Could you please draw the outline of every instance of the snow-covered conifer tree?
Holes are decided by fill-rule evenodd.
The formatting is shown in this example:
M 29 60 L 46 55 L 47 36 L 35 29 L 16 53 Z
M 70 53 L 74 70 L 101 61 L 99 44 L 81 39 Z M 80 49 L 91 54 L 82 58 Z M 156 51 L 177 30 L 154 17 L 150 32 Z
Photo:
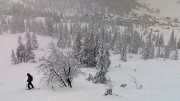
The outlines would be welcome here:
M 180 38 L 177 44 L 177 49 L 180 49 Z
M 33 50 L 37 49 L 39 46 L 38 41 L 37 43 L 37 38 L 35 33 L 33 33 L 31 39 L 31 46 Z
M 165 59 L 169 59 L 170 55 L 170 49 L 167 45 L 164 50 L 165 52 L 164 53 L 164 57 Z
M 150 50 L 147 43 L 146 43 L 145 47 L 143 49 L 142 55 L 142 59 L 146 60 L 149 59 Z
M 31 24 L 29 19 L 27 19 L 25 25 L 27 26 L 25 27 L 26 31 L 32 32 L 30 31 L 32 31 Z
M 45 18 L 45 30 L 46 28 L 45 34 L 51 36 L 53 36 L 54 32 L 53 34 L 54 30 L 53 21 L 51 18 Z
M 176 50 L 177 46 L 177 44 L 176 37 L 174 38 L 173 47 L 172 45 L 173 50 Z
M 68 33 L 67 46 L 67 47 L 71 47 L 71 37 L 69 33 Z
M 41 19 L 38 23 L 38 29 L 37 34 L 40 35 L 38 34 L 42 35 L 45 35 L 45 31 L 44 24 L 42 20 Z
M 154 46 L 152 42 L 151 35 L 152 37 L 152 29 L 151 31 L 147 37 L 147 41 L 145 46 L 143 50 L 142 59 L 146 60 L 147 59 L 153 59 L 154 57 Z
M 178 51 L 177 46 L 174 54 L 174 60 L 178 60 Z
M 154 45 L 152 44 L 150 48 L 150 51 L 149 58 L 152 59 L 154 58 Z
M 115 53 L 116 54 L 120 54 L 122 49 L 121 50 L 122 46 L 122 39 L 121 41 L 122 37 L 120 33 L 118 34 L 120 35 L 116 34 L 114 35 L 118 35 L 113 37 L 116 37 L 115 44 L 115 49 L 114 47 Z
M 58 37 L 57 47 L 58 45 L 58 47 L 63 49 L 66 48 L 67 45 L 66 42 L 67 39 L 64 38 L 64 34 L 62 32 L 61 36 Z
M 98 51 L 97 53 L 99 45 L 96 38 L 98 37 L 91 31 L 92 32 L 88 33 L 88 36 L 87 34 L 84 40 L 83 46 L 81 47 L 80 58 L 81 58 L 80 60 L 82 63 L 88 65 L 86 66 L 95 67 L 96 65 L 96 59 L 97 55 Z
M 79 32 L 74 43 L 73 48 L 73 53 L 75 58 L 79 60 L 80 59 L 79 55 L 80 56 L 81 47 L 82 45 L 81 38 L 81 34 Z
M 155 46 L 159 46 L 159 33 L 156 38 Z
M 159 40 L 159 46 L 162 47 L 164 46 L 164 41 L 163 34 L 161 34 Z
M 94 77 L 94 81 L 95 79 L 94 83 L 100 83 L 105 84 L 107 80 L 106 77 L 106 73 L 108 72 L 108 68 L 109 68 L 111 62 L 109 58 L 110 55 L 109 54 L 108 50 L 105 50 L 103 46 L 102 48 L 101 48 L 99 53 L 100 53 L 98 57 L 97 58 L 97 69 L 99 69 L 99 70 Z
M 13 48 L 12 51 L 11 57 L 12 59 L 11 60 L 14 66 L 15 65 L 19 63 L 16 56 L 15 55 Z
M 18 25 L 15 26 L 18 26 L 18 33 L 23 33 L 25 30 L 25 26 L 24 19 L 21 17 L 19 17 L 18 20 Z
M 161 54 L 160 55 L 161 50 L 160 52 L 160 47 L 158 47 L 158 50 L 156 54 L 156 58 L 159 58 Z
M 4 17 L 1 17 L 1 24 L 0 24 L 2 32 L 3 31 L 7 31 L 9 29 L 8 24 Z
M 110 44 L 111 50 L 113 50 L 114 52 L 115 48 L 115 43 L 117 39 L 117 28 L 115 28 L 114 35 L 112 37 Z
M 167 46 L 170 50 L 171 51 L 175 50 L 173 49 L 174 45 L 174 29 L 171 34 L 171 36 Z
M 10 28 L 11 34 L 16 34 L 17 32 L 15 25 L 15 21 L 13 19 L 15 18 L 12 18 L 10 22 L 10 26 L 9 24 Z
M 132 43 L 131 41 L 132 46 L 130 52 L 136 54 L 138 53 L 140 45 L 140 36 L 138 32 L 136 31 L 135 30 L 132 38 Z
M 35 58 L 35 55 L 33 51 L 31 50 L 33 49 L 31 43 L 31 39 L 30 34 L 27 33 L 26 35 L 27 41 L 25 45 L 25 62 L 29 62 L 28 61 Z
M 20 63 L 23 62 L 25 62 L 25 46 L 22 42 L 22 38 L 23 37 L 19 36 L 18 41 L 18 47 L 16 52 L 17 58 Z
M 178 50 L 176 46 L 176 49 L 174 53 L 173 60 L 178 60 Z
M 29 32 L 27 32 L 25 36 L 26 41 L 30 42 L 31 44 L 31 36 Z
M 127 61 L 126 57 L 127 59 L 126 54 L 127 56 L 127 37 L 124 33 L 123 35 L 122 38 L 122 43 L 121 56 L 120 60 L 123 60 L 125 63 Z

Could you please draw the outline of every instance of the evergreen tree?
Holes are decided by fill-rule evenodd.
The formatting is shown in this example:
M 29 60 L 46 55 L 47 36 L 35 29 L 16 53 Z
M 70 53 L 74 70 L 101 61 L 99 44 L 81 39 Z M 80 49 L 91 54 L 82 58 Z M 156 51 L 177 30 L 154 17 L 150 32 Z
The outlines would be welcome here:
M 80 58 L 80 53 L 82 44 L 81 39 L 81 34 L 79 32 L 74 43 L 73 48 L 73 53 L 75 58 L 79 60 Z
M 39 29 L 38 31 L 38 22 L 36 20 L 32 20 L 31 23 L 32 33 L 38 33 Z
M 80 58 L 81 63 L 86 64 L 88 66 L 95 67 L 96 65 L 96 58 L 98 55 L 96 54 L 98 54 L 97 50 L 98 52 L 99 43 L 98 43 L 96 38 L 98 37 L 91 31 L 92 32 L 88 33 L 88 36 L 87 34 L 84 40 L 84 42 L 81 48 L 80 56 L 81 60 Z
M 180 49 L 180 38 L 177 44 L 177 48 Z
M 13 49 L 12 48 L 12 52 L 11 56 L 12 60 L 11 60 L 14 66 L 15 65 L 19 63 L 16 57 Z
M 174 39 L 173 48 L 172 46 L 173 50 L 176 50 L 177 46 L 176 36 Z
M 58 24 L 56 23 L 54 27 L 53 34 L 53 36 L 51 37 L 55 38 L 53 39 L 58 38 L 58 32 L 59 34 L 58 29 Z
M 64 38 L 64 34 L 61 35 L 63 36 L 59 36 L 57 44 L 58 47 L 64 49 L 66 46 L 66 39 Z
M 115 28 L 114 35 L 113 34 L 111 42 L 110 46 L 111 44 L 111 48 L 114 52 L 115 48 L 115 44 L 117 40 L 118 32 L 117 28 Z
M 25 45 L 25 62 L 29 62 L 28 61 L 35 58 L 35 55 L 33 51 L 31 50 L 33 49 L 31 43 L 31 38 L 29 33 L 26 34 L 27 41 Z
M 67 41 L 69 33 L 67 25 L 67 23 L 65 23 L 63 32 L 65 40 L 66 39 Z
M 174 29 L 171 34 L 171 36 L 167 46 L 170 50 L 171 51 L 175 50 L 173 49 L 174 47 L 174 39 L 175 41 L 174 36 Z
M 150 48 L 150 51 L 149 58 L 152 59 L 154 58 L 154 45 L 152 44 Z
M 159 32 L 156 38 L 156 41 L 155 46 L 159 47 Z
M 115 54 L 120 54 L 122 49 L 121 50 L 122 46 L 122 39 L 121 41 L 122 37 L 120 33 L 119 34 L 118 36 L 117 34 L 117 38 L 115 42 Z
M 25 62 L 25 44 L 24 46 L 22 42 L 22 38 L 23 37 L 19 36 L 18 41 L 18 47 L 16 52 L 17 58 L 19 62 L 20 63 Z
M 45 27 L 46 31 L 45 29 L 45 35 L 52 36 L 53 36 L 54 33 L 52 32 L 54 32 L 54 28 L 52 19 L 50 18 L 45 18 Z
M 67 45 L 67 47 L 71 47 L 71 38 L 70 34 L 68 34 Z
M 110 63 L 109 54 L 108 50 L 106 50 L 102 47 L 100 50 L 100 53 L 98 57 L 97 58 L 97 67 L 99 70 L 94 77 L 94 81 L 95 79 L 94 83 L 100 83 L 104 84 L 107 83 L 106 74 L 108 71 L 108 66 L 109 68 L 111 61 Z
M 12 18 L 9 25 L 10 27 L 11 34 L 16 34 L 17 33 L 16 22 L 15 23 L 14 18 Z
M 37 38 L 35 33 L 33 33 L 31 39 L 31 46 L 33 50 L 36 50 L 39 46 L 38 41 L 37 43 Z
M 173 60 L 178 60 L 178 50 L 176 46 L 176 49 L 174 53 Z
M 26 31 L 31 32 L 32 32 L 31 24 L 29 19 L 27 19 L 25 24 L 26 28 L 25 26 Z
M 154 57 L 154 46 L 152 42 L 151 35 L 152 37 L 152 29 L 148 36 L 147 39 L 148 37 L 147 42 L 143 50 L 143 55 L 142 53 L 143 56 L 141 57 L 145 60 L 148 59 L 153 59 Z
M 140 46 L 140 37 L 138 32 L 136 31 L 135 30 L 132 38 L 132 43 L 131 41 L 132 46 L 130 52 L 136 54 L 137 54 Z
M 26 41 L 32 42 L 31 41 L 31 36 L 29 32 L 27 32 L 25 36 Z
M 142 59 L 146 60 L 149 59 L 150 50 L 149 49 L 148 44 L 145 44 L 147 45 L 143 48 Z
M 125 63 L 127 61 L 126 57 L 127 59 L 126 54 L 127 56 L 127 35 L 125 34 L 123 34 L 122 39 L 122 43 L 121 56 L 120 60 L 123 60 Z
M 156 58 L 159 58 L 161 54 L 160 55 L 161 50 L 160 52 L 160 47 L 158 47 L 158 52 L 157 50 Z
M 0 24 L 2 32 L 3 31 L 7 31 L 9 29 L 8 24 L 3 16 L 1 19 L 1 24 Z
M 161 34 L 159 40 L 159 46 L 162 47 L 164 46 L 164 41 L 163 34 Z
M 164 50 L 165 50 L 164 54 L 164 58 L 167 59 L 169 59 L 170 55 L 170 49 L 167 45 Z
M 42 20 L 41 19 L 38 23 L 38 29 L 37 34 L 40 35 L 38 34 L 42 35 L 45 35 L 45 31 L 44 24 Z
M 18 21 L 17 23 L 19 24 L 15 26 L 18 26 L 18 33 L 23 33 L 25 30 L 25 25 L 24 20 L 21 16 L 20 18 L 19 16 Z

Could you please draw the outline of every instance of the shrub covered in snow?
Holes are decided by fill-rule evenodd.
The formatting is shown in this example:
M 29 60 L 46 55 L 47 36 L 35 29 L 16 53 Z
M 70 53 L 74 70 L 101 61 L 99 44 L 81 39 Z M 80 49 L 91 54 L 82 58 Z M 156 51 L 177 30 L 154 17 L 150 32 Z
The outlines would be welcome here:
M 74 59 L 71 53 L 67 52 L 68 53 L 64 53 L 57 48 L 54 44 L 55 43 L 51 43 L 50 45 L 51 53 L 48 58 L 45 58 L 44 62 L 38 67 L 40 71 L 41 72 L 43 73 L 43 77 L 41 78 L 41 82 L 43 82 L 48 85 L 54 84 L 55 83 L 59 83 L 64 86 L 67 87 L 67 86 L 72 87 L 72 82 L 74 78 L 78 77 L 78 76 L 81 72 L 80 68 L 79 67 L 81 66 L 79 62 Z

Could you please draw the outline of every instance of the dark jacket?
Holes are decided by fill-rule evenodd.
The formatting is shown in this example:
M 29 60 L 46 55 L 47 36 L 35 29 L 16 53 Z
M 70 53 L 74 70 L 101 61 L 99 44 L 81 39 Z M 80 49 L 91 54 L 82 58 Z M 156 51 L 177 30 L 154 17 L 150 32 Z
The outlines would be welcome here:
M 27 75 L 28 77 L 27 82 L 32 82 L 33 81 L 33 77 L 28 73 Z

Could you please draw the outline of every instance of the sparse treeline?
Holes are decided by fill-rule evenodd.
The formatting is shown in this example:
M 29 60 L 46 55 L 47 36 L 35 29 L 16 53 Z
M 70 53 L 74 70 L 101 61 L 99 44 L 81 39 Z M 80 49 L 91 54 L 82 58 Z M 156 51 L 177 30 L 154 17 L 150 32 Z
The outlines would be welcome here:
M 26 33 L 25 39 L 26 37 L 26 42 L 27 43 L 23 44 L 23 41 L 21 36 L 18 37 L 18 46 L 16 50 L 16 55 L 13 48 L 11 58 L 13 59 L 11 60 L 14 66 L 15 65 L 21 63 L 25 63 L 30 61 L 31 59 L 35 59 L 35 55 L 33 51 L 34 49 L 35 51 L 38 47 L 38 43 L 36 37 L 36 36 L 34 33 L 31 37 L 30 33 Z
M 72 87 L 72 82 L 74 78 L 78 76 L 81 72 L 79 68 L 82 66 L 99 69 L 93 79 L 95 83 L 102 83 L 104 84 L 108 82 L 106 75 L 111 62 L 109 58 L 110 56 L 109 49 L 115 54 L 120 54 L 119 60 L 127 63 L 129 54 L 141 54 L 144 60 L 156 58 L 160 58 L 178 60 L 178 50 L 180 47 L 180 40 L 177 44 L 176 40 L 177 40 L 174 36 L 174 31 L 172 31 L 171 37 L 167 46 L 164 42 L 163 34 L 154 34 L 151 28 L 150 33 L 148 30 L 148 26 L 153 26 L 157 23 L 155 18 L 149 15 L 137 16 L 132 16 L 132 11 L 131 10 L 136 8 L 136 6 L 143 7 L 149 10 L 145 5 L 142 5 L 133 0 L 114 0 L 110 2 L 107 0 L 93 1 L 95 0 L 55 0 L 50 2 L 49 0 L 22 0 L 22 2 L 13 3 L 9 6 L 5 7 L 4 9 L 0 9 L 2 11 L 0 15 L 1 22 L 0 25 L 0 34 L 4 32 L 10 32 L 11 34 L 22 33 L 26 32 L 26 42 L 24 45 L 20 36 L 18 42 L 18 47 L 16 51 L 12 50 L 12 55 L 11 55 L 13 64 L 16 64 L 28 61 L 35 58 L 34 50 L 38 48 L 38 45 L 35 34 L 36 35 L 50 36 L 57 40 L 57 43 L 52 43 L 50 48 L 52 53 L 50 54 L 48 58 L 45 58 L 42 64 L 38 67 L 40 71 L 45 74 L 41 80 L 47 84 L 52 85 L 57 82 L 66 87 Z M 58 49 L 64 49 L 66 48 L 71 48 L 73 53 L 64 53 Z M 115 14 L 119 14 L 119 17 L 115 18 Z M 7 3 L 3 1 L 0 1 L 0 3 Z M 107 4 L 111 6 L 113 7 L 107 7 Z M 131 6 L 124 7 L 127 4 Z M 33 33 L 32 37 L 29 32 Z M 153 20 L 149 23 L 149 19 Z M 124 15 L 127 17 L 123 19 Z

